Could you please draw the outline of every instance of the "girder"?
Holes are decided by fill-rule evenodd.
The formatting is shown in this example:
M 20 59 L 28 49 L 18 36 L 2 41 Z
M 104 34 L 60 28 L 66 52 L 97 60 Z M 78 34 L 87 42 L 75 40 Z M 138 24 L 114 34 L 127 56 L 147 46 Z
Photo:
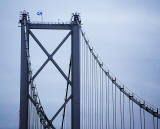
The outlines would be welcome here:
M 54 24 L 56 23 L 52 24 L 54 23 L 40 23 L 42 22 L 38 23 L 39 22 L 35 23 L 30 22 L 29 24 L 29 28 L 32 29 L 48 29 L 61 30 L 71 30 L 72 29 L 72 25 L 70 24 L 64 24 L 60 23 Z

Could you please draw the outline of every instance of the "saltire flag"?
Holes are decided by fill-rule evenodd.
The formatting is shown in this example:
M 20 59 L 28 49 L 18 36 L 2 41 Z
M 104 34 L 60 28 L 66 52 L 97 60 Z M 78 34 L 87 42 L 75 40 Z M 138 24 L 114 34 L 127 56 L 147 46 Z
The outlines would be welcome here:
M 39 12 L 38 10 L 37 15 L 42 16 L 42 12 L 40 10 Z

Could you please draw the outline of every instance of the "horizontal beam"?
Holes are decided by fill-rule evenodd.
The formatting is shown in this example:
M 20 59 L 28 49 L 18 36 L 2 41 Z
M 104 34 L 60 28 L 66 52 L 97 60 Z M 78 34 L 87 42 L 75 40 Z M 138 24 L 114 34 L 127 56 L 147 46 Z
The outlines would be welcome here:
M 63 30 L 71 30 L 71 24 L 55 24 L 41 23 L 28 23 L 29 25 L 29 29 L 50 29 Z

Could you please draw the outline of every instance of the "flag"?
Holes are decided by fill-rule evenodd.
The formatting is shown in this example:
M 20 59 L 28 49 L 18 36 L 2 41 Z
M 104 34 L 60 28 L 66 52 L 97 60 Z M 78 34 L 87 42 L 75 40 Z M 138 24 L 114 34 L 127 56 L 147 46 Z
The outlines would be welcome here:
M 40 11 L 39 11 L 38 10 L 37 15 L 41 16 L 40 15 L 42 16 L 42 12 Z

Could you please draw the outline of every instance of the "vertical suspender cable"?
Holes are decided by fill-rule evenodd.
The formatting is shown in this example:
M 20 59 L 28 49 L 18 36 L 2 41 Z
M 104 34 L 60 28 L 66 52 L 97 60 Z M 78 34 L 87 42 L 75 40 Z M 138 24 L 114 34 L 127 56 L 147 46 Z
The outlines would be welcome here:
M 133 128 L 134 129 L 134 112 L 133 101 L 132 102 L 132 118 L 133 122 L 132 120 Z
M 88 56 L 88 86 L 87 84 L 88 90 L 88 129 L 90 129 L 90 54 L 89 49 L 87 49 L 88 51 L 87 50 Z M 87 46 L 87 48 L 88 48 L 88 47 Z
M 121 90 L 120 92 L 120 116 L 121 122 L 120 126 L 121 124 L 121 129 L 122 129 L 122 111 L 121 98 Z
M 99 68 L 99 64 L 98 66 L 98 80 L 99 78 L 98 85 L 98 104 L 99 102 L 98 107 L 98 114 L 99 120 L 98 118 L 99 122 L 98 120 L 99 128 L 100 129 L 101 129 L 101 116 L 100 115 L 101 111 L 100 113 L 101 107 L 100 95 L 101 89 L 101 84 L 100 86 L 101 80 L 101 76 Z
M 87 101 L 86 99 L 87 105 L 86 104 L 87 111 L 86 115 L 87 115 L 86 119 L 87 117 L 86 123 L 87 121 L 86 125 L 87 123 L 87 129 L 89 129 L 89 123 L 88 125 L 89 121 L 88 110 L 88 91 L 89 93 L 88 86 L 88 82 L 89 78 L 87 77 L 89 77 L 88 72 L 89 68 L 88 70 L 88 47 L 86 45 L 86 90 L 87 88 L 86 92 L 87 93 L 86 96 Z
M 153 129 L 155 129 L 155 119 L 153 115 Z
M 98 83 L 99 85 L 98 80 L 99 82 L 98 74 L 97 61 L 96 63 L 96 78 L 97 92 L 97 121 L 96 119 L 97 123 L 97 128 L 99 128 L 99 120 L 98 122 L 99 118 L 99 115 L 98 117 L 99 111 L 98 113 L 99 110 L 99 106 L 98 108 L 99 103 L 99 99 L 98 101 L 99 97 L 98 95 L 99 95 L 98 91 L 99 93 L 99 87 Z
M 97 90 L 97 121 L 96 119 L 97 123 L 97 129 L 98 129 L 99 125 L 99 121 L 98 120 L 99 120 L 98 113 L 98 104 L 99 106 L 98 99 L 99 98 L 98 95 L 99 95 L 98 92 L 99 91 L 98 82 L 99 81 L 98 76 L 97 65 L 97 61 L 96 63 L 96 80 Z
M 110 93 L 109 95 L 110 91 L 110 85 L 109 81 L 110 81 L 108 76 L 108 129 L 110 129 L 110 118 L 109 120 L 110 116 L 110 109 L 109 111 L 110 107 L 109 109 L 110 97 Z M 109 71 L 108 70 L 108 72 L 109 72 Z
M 116 120 L 117 119 L 116 116 L 117 115 L 116 112 L 116 85 L 114 85 L 115 89 L 115 129 L 117 129 Z M 116 81 L 116 80 L 115 79 L 115 81 Z
M 92 109 L 92 118 L 91 116 L 92 120 L 92 125 L 91 129 L 93 129 L 94 126 L 93 125 L 94 121 L 93 123 L 94 119 L 94 102 L 93 95 L 94 89 L 93 85 L 94 87 L 93 79 L 94 75 L 93 62 L 93 55 L 91 53 L 91 57 L 92 61 L 91 59 L 92 63 L 91 62 L 92 66 L 92 75 L 91 73 L 92 77 L 92 97 L 91 95 L 92 101 L 92 107 L 91 105 Z M 93 49 L 92 50 L 93 52 Z
M 101 71 L 100 67 L 98 67 L 99 69 L 99 78 L 100 76 L 99 81 L 99 121 L 100 119 L 99 123 L 100 129 L 101 129 Z
M 157 118 L 157 129 L 158 129 L 158 116 Z M 158 115 L 158 111 L 159 111 L 157 107 L 157 113 Z
M 90 53 L 89 53 L 89 50 L 87 49 L 88 50 L 87 53 L 88 53 L 88 85 L 87 86 L 88 87 L 88 129 L 90 129 L 90 110 L 89 109 L 90 108 Z M 88 47 L 87 47 L 88 48 Z
M 97 115 L 97 95 L 98 97 L 97 90 L 98 90 L 97 86 L 98 88 L 97 83 L 97 63 L 95 59 L 95 119 L 96 129 L 98 128 L 98 123 L 97 118 L 98 120 Z
M 85 129 L 85 46 L 84 39 L 82 43 L 83 43 L 83 121 L 82 125 L 83 129 Z
M 87 96 L 88 92 L 87 87 L 88 86 L 87 79 L 88 78 L 87 75 L 88 77 L 87 70 L 88 70 L 87 67 L 88 66 L 87 61 L 87 46 L 85 45 L 86 46 L 85 51 L 86 57 L 85 62 L 86 60 L 85 65 L 85 74 L 86 72 L 85 79 L 86 82 L 85 83 L 86 91 L 86 96 L 85 97 L 86 101 L 85 99 L 86 103 L 86 107 L 85 105 L 86 109 L 86 114 L 85 119 L 86 117 L 86 123 L 85 121 L 86 125 L 86 129 L 88 129 L 88 121 L 87 110 L 88 112 L 87 105 L 88 107 L 87 102 L 87 98 L 88 100 Z
M 125 102 L 124 93 L 123 94 L 123 129 L 125 129 L 125 116 L 124 109 L 125 111 L 124 102 Z M 123 85 L 123 89 L 124 91 L 124 87 Z
M 93 94 L 94 106 L 94 121 L 93 119 L 94 123 L 94 129 L 96 129 L 96 89 L 95 76 L 95 59 L 93 55 L 93 82 L 94 90 Z
M 94 121 L 95 125 L 95 129 L 97 128 L 97 124 L 96 119 L 97 121 L 96 116 L 96 102 L 97 104 L 96 100 L 96 97 L 97 93 L 96 95 L 97 90 L 96 87 L 97 89 L 96 84 L 96 62 L 94 58 L 94 81 L 95 95 L 95 123 Z
M 90 53 L 90 129 L 92 129 L 92 65 L 91 62 L 92 64 L 91 55 L 91 51 Z
M 102 129 L 102 76 L 101 71 L 102 73 L 101 68 L 102 67 L 99 67 L 100 73 L 100 129 Z
M 129 99 L 129 111 L 130 123 L 130 129 L 131 129 L 132 125 L 131 120 L 132 122 L 131 115 L 131 108 L 130 101 L 130 97 Z
M 87 129 L 89 129 L 89 123 L 90 125 L 89 116 L 89 78 L 90 80 L 89 75 L 89 58 L 88 45 L 87 47 L 87 80 L 86 78 L 87 82 Z
M 99 84 L 100 82 L 100 90 L 98 91 L 100 91 L 99 95 L 100 107 L 99 115 L 100 119 L 100 129 L 102 129 L 101 122 L 102 124 L 102 119 L 101 118 L 102 114 L 101 113 L 101 106 L 102 108 L 101 103 L 102 105 L 101 99 L 102 101 L 101 96 L 101 88 L 102 90 L 101 85 L 101 68 L 99 66 L 99 71 L 100 79 Z
M 83 47 L 82 40 L 83 39 L 80 35 L 81 39 L 80 37 L 80 110 L 81 108 L 80 113 L 80 125 L 83 125 L 82 124 L 82 120 L 83 122 L 82 117 L 83 116 L 82 109 L 83 105 L 82 102 L 83 98 L 82 93 L 83 90 L 82 85 L 82 72 L 83 74 L 82 67 L 82 61 L 83 63 L 82 59 L 83 53 L 82 47 L 83 49 L 82 45 Z M 81 127 L 81 129 L 83 129 L 82 126 Z M 63 129 L 63 128 L 62 127 L 62 129 Z
M 145 129 L 145 112 L 143 108 L 143 117 L 144 129 Z
M 35 109 L 35 129 L 37 129 L 37 114 Z
M 96 59 L 94 63 L 95 63 L 95 127 L 96 125 L 95 129 L 97 129 L 97 82 L 96 69 Z
M 93 129 L 94 129 L 94 126 L 96 129 L 95 124 L 95 120 L 94 122 L 95 118 L 94 119 L 95 116 L 95 96 L 94 98 L 95 94 L 94 95 L 95 91 L 94 93 L 95 87 L 95 82 L 93 81 L 95 81 L 94 77 L 95 79 L 95 75 L 94 62 L 94 56 L 92 54 L 92 62 L 93 76 L 92 80 L 93 84 L 92 82 L 93 88 L 93 97 L 92 95 L 93 99 Z
M 31 124 L 31 128 L 34 128 L 34 109 L 32 105 L 32 113 Z M 31 95 L 32 95 L 33 98 L 33 90 Z
M 107 117 L 108 113 L 108 87 L 107 76 L 105 76 L 106 88 L 106 129 L 108 129 L 108 115 Z
M 91 76 L 92 78 L 91 73 L 91 69 L 92 71 L 91 64 L 91 54 L 89 50 L 90 60 L 90 65 L 89 63 L 90 69 L 89 67 L 90 71 L 90 75 L 89 73 L 90 77 L 90 81 L 89 88 L 90 95 L 89 93 L 89 103 L 90 101 L 89 106 L 89 112 L 90 110 L 89 114 L 90 118 L 89 116 L 90 120 L 90 129 L 91 129 L 91 118 L 92 108 L 91 107 L 92 103 L 91 99 L 92 101 L 91 95 L 92 91 L 91 93 L 92 89 L 91 84 L 92 79 Z
M 86 45 L 86 129 L 90 129 L 88 127 L 88 50 L 87 52 L 88 49 Z
M 93 83 L 92 85 L 93 75 L 92 62 L 92 53 L 90 51 L 91 59 L 91 85 L 90 83 L 91 87 L 91 96 L 90 94 L 91 98 L 90 96 L 91 100 L 90 99 L 91 103 L 90 107 L 91 111 L 91 116 L 90 114 L 91 122 L 91 129 L 93 129 L 92 125 L 93 115 L 93 96 L 92 98 L 93 94 L 92 96 L 93 90 Z
M 114 114 L 114 100 L 113 87 L 113 79 L 112 82 L 112 104 L 113 108 L 112 106 L 113 112 L 112 116 L 113 114 L 113 129 L 115 129 L 115 123 L 114 119 L 115 121 Z
M 81 35 L 82 39 L 81 37 L 82 41 L 81 39 L 82 43 L 81 42 L 82 46 L 81 49 L 82 47 L 81 58 L 81 71 L 82 69 L 81 76 L 81 81 L 82 79 L 81 85 L 82 91 L 81 92 L 82 98 L 81 102 L 82 106 L 81 112 L 82 110 L 82 117 L 81 115 L 82 120 L 81 121 L 81 125 L 82 129 L 84 129 L 84 74 L 83 76 L 84 72 L 84 46 L 83 42 L 84 44 L 83 40 L 84 41 L 82 36 Z
M 83 110 L 82 115 L 83 113 L 82 118 L 82 129 L 86 128 L 84 126 L 84 118 L 85 110 L 84 105 L 85 107 L 84 98 L 85 89 L 84 88 L 85 86 L 84 79 L 85 81 L 84 77 L 85 79 L 84 75 L 85 71 L 84 70 L 84 57 L 85 59 L 84 48 L 85 44 L 84 43 L 84 39 L 82 36 L 82 55 L 83 53 L 82 60 L 82 74 L 81 72 L 82 75 L 82 79 L 81 77 L 82 81 L 82 85 L 83 89 L 82 93 L 83 99 L 82 100 L 83 106 Z
M 142 129 L 142 119 L 141 110 L 141 106 L 140 109 L 140 121 L 141 129 Z
M 86 123 L 86 107 L 87 109 L 86 104 L 86 45 L 84 42 L 84 129 L 86 129 L 87 128 Z
M 104 90 L 103 83 L 103 69 L 102 71 L 102 129 L 103 129 L 103 117 L 104 119 L 103 115 L 104 111 L 103 113 L 103 94 Z

